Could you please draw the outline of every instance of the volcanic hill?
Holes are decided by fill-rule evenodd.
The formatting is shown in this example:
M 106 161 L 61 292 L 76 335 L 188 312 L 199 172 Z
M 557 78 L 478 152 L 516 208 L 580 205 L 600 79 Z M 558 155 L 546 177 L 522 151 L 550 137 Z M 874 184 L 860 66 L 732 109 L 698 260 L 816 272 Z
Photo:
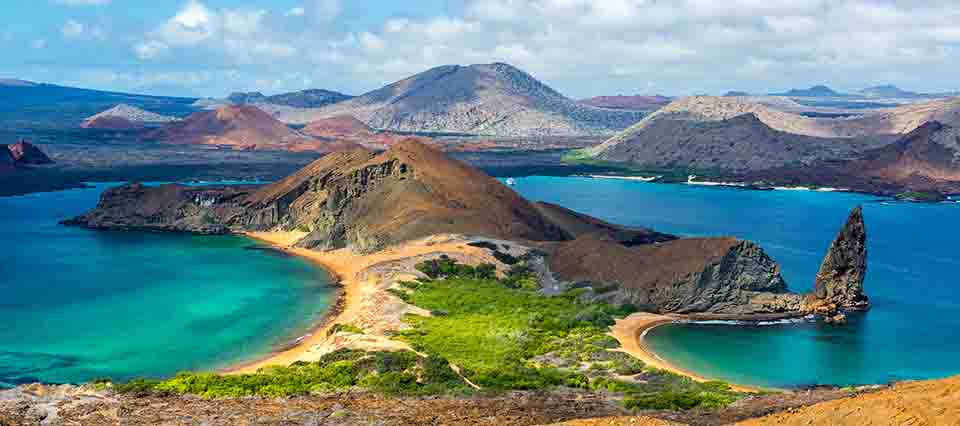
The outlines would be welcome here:
M 621 131 L 642 118 L 643 112 L 610 110 L 582 105 L 562 95 L 525 72 L 507 64 L 490 64 L 463 66 L 454 65 L 437 67 L 351 99 L 321 109 L 301 110 L 279 109 L 271 112 L 284 122 L 304 123 L 345 114 L 354 116 L 371 127 L 378 129 L 419 132 L 435 132 L 511 136 L 571 135 L 607 135 Z
M 124 104 L 119 104 L 114 107 L 89 117 L 80 126 L 86 128 L 110 130 L 130 130 L 141 129 L 150 126 L 155 126 L 180 120 L 178 118 L 166 116 L 148 111 L 135 106 Z
M 212 111 L 201 111 L 193 114 L 181 121 L 170 123 L 145 135 L 143 139 L 175 144 L 191 144 L 221 146 L 235 149 L 252 150 L 316 151 L 323 152 L 354 148 L 355 145 L 347 143 L 327 143 L 319 141 L 293 129 L 256 107 L 247 105 L 231 105 L 221 107 Z

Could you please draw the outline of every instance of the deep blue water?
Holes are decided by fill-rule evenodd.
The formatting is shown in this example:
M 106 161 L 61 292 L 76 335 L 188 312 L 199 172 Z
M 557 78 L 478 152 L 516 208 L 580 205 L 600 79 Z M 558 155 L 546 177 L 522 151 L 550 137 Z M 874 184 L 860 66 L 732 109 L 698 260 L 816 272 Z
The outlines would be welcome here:
M 517 179 L 516 190 L 531 199 L 549 201 L 620 224 L 652 227 L 660 231 L 689 236 L 731 236 L 756 241 L 782 266 L 783 274 L 794 291 L 809 291 L 827 248 L 854 206 L 863 204 L 868 232 L 868 272 L 865 286 L 874 306 L 868 313 L 851 315 L 848 327 L 835 327 L 813 324 L 749 327 L 690 325 L 667 325 L 650 331 L 647 341 L 656 352 L 678 365 L 709 376 L 744 384 L 781 387 L 827 384 L 842 385 L 884 383 L 892 380 L 936 378 L 960 373 L 960 281 L 956 277 L 960 262 L 960 203 L 922 204 L 887 202 L 869 195 L 802 191 L 760 191 L 587 178 L 530 177 Z
M 212 369 L 264 355 L 277 345 L 285 343 L 309 329 L 329 307 L 332 293 L 327 272 L 301 259 L 266 250 L 251 250 L 255 242 L 239 237 L 206 237 L 152 233 L 103 232 L 59 226 L 56 222 L 93 208 L 104 185 L 97 188 L 0 198 L 0 319 L 0 387 L 23 382 L 81 382 L 104 376 L 120 380 L 136 377 L 165 377 L 182 370 Z

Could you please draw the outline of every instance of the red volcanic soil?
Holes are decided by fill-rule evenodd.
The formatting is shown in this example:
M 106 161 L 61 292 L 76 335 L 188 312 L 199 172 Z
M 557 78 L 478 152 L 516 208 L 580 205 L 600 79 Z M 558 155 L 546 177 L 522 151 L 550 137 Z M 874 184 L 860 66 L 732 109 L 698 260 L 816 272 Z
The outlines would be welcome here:
M 652 96 L 643 96 L 639 95 L 633 96 L 618 95 L 616 96 L 601 96 L 582 100 L 578 102 L 585 105 L 603 108 L 615 109 L 638 110 L 642 111 L 651 110 L 655 110 L 671 102 L 670 98 L 663 96 L 656 95 Z
M 108 130 L 134 130 L 143 129 L 144 126 L 121 117 L 111 116 L 100 116 L 98 117 L 93 117 L 85 121 L 81 125 L 82 128 Z
M 143 138 L 173 144 L 194 144 L 219 146 L 245 150 L 268 150 L 329 152 L 355 148 L 357 145 L 347 142 L 334 142 L 318 140 L 291 128 L 260 109 L 249 105 L 232 105 L 219 108 L 213 111 L 196 112 L 182 121 L 170 123 L 157 130 L 147 133 Z
M 334 141 L 341 143 L 350 143 L 372 149 L 385 149 L 406 139 L 416 139 L 426 142 L 427 138 L 405 136 L 387 131 L 376 131 L 352 115 L 341 115 L 311 122 L 302 131 L 306 134 L 322 140 Z

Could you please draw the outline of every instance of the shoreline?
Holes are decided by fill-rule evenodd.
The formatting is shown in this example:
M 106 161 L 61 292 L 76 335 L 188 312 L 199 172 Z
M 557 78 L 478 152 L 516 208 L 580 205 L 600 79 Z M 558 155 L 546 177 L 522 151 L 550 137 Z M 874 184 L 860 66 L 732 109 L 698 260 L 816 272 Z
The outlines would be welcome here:
M 444 240 L 445 236 L 435 236 L 408 246 L 366 256 L 355 255 L 342 249 L 331 252 L 322 252 L 292 247 L 304 235 L 288 232 L 258 232 L 241 234 L 246 237 L 269 245 L 288 254 L 299 256 L 325 269 L 337 283 L 336 298 L 329 311 L 311 327 L 308 333 L 294 341 L 277 347 L 269 353 L 254 359 L 231 365 L 219 370 L 222 374 L 251 374 L 264 367 L 292 364 L 310 353 L 314 347 L 328 344 L 331 339 L 327 332 L 336 324 L 351 317 L 355 317 L 363 309 L 361 281 L 358 277 L 362 272 L 378 264 L 438 252 L 449 251 L 451 243 L 462 250 L 474 251 L 463 246 L 463 241 Z M 621 343 L 620 350 L 641 360 L 647 365 L 687 377 L 700 382 L 710 381 L 714 379 L 674 365 L 654 352 L 644 341 L 645 334 L 656 327 L 691 318 L 679 315 L 664 315 L 648 313 L 636 313 L 616 321 L 609 334 Z M 768 389 L 746 385 L 728 383 L 735 392 L 758 393 Z
M 244 374 L 255 373 L 258 369 L 273 365 L 279 365 L 290 358 L 299 356 L 307 352 L 313 344 L 326 339 L 326 334 L 342 315 L 347 306 L 347 294 L 348 290 L 340 271 L 336 270 L 332 265 L 317 258 L 298 253 L 291 238 L 279 235 L 271 235 L 267 233 L 243 233 L 241 236 L 266 244 L 273 248 L 287 254 L 300 257 L 324 269 L 330 276 L 332 281 L 331 286 L 335 289 L 333 293 L 333 302 L 326 313 L 311 325 L 306 333 L 289 342 L 275 346 L 269 353 L 244 361 L 228 365 L 217 371 L 224 374 Z M 296 360 L 290 360 L 287 365 L 292 364 Z
M 649 366 L 691 378 L 696 381 L 701 382 L 714 381 L 716 379 L 679 367 L 660 356 L 647 345 L 644 341 L 646 334 L 657 327 L 683 320 L 690 318 L 679 315 L 665 315 L 649 313 L 635 313 L 625 318 L 618 320 L 611 330 L 610 335 L 619 341 L 621 345 L 621 350 L 641 360 Z M 760 393 L 771 389 L 727 382 L 733 391 L 748 393 Z

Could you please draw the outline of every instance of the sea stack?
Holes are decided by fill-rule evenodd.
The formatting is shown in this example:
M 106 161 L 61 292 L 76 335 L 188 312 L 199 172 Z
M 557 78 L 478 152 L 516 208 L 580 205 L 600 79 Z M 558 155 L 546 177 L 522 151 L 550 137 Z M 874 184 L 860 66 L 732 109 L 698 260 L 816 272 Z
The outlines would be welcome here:
M 816 280 L 814 295 L 821 304 L 834 305 L 836 310 L 856 310 L 860 311 L 869 309 L 870 305 L 868 297 L 864 294 L 863 285 L 867 267 L 866 230 L 863 216 L 862 207 L 858 206 L 851 213 L 845 225 L 831 245 L 817 275 Z

